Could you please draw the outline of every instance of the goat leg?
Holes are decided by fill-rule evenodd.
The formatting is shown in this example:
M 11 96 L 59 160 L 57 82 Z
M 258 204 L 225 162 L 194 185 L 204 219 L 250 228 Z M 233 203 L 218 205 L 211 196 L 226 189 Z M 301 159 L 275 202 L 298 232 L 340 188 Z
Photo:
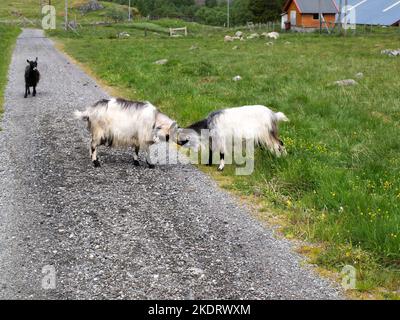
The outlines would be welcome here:
M 207 166 L 212 166 L 213 156 L 212 144 L 212 140 L 210 136 L 209 141 L 209 155 L 208 162 Z
M 134 160 L 133 164 L 136 166 L 139 166 L 140 164 L 138 160 L 138 156 L 140 148 L 137 146 L 135 146 L 134 151 L 134 156 L 133 154 Z
M 223 171 L 225 164 L 224 157 L 224 153 L 220 152 L 220 164 L 218 168 L 218 171 Z
M 149 146 L 147 146 L 145 151 L 146 153 L 146 162 L 148 166 L 148 168 L 153 169 L 155 168 L 155 166 L 151 161 L 150 157 L 150 153 Z
M 97 149 L 98 143 L 92 140 L 91 145 L 91 156 L 92 162 L 94 166 L 95 167 L 99 167 L 101 166 L 99 161 L 97 157 Z

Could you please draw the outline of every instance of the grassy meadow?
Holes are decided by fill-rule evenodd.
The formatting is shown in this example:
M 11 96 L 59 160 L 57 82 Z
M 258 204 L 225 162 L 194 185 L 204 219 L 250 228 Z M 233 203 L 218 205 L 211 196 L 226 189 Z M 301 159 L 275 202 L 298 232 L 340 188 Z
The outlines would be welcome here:
M 39 0 L 1 0 L 0 5 L 0 21 L 19 21 L 20 17 L 24 17 L 36 23 L 42 17 L 39 5 Z M 122 5 L 115 3 L 100 1 L 104 8 L 102 10 L 92 11 L 85 14 L 78 10 L 80 6 L 87 3 L 87 0 L 69 0 L 69 19 L 76 19 L 78 23 L 84 24 L 96 22 L 100 21 L 105 22 L 113 22 L 110 19 L 109 14 L 112 10 L 116 9 L 126 13 L 126 19 L 128 16 L 128 6 Z M 50 2 L 56 9 L 57 23 L 59 26 L 63 22 L 65 9 L 65 0 L 51 0 Z M 132 8 L 132 15 L 136 15 L 138 11 L 134 8 Z M 43 0 L 42 4 L 48 4 L 49 0 Z M 26 24 L 26 26 L 30 26 L 30 24 Z
M 370 292 L 384 286 L 381 297 L 393 298 L 397 296 L 400 285 L 400 74 L 400 59 L 381 55 L 380 50 L 400 47 L 400 33 L 342 37 L 313 34 L 285 34 L 271 46 L 263 39 L 223 43 L 224 33 L 207 28 L 202 31 L 196 26 L 189 25 L 190 36 L 172 39 L 159 32 L 150 32 L 146 35 L 135 26 L 121 25 L 114 27 L 93 27 L 82 30 L 79 35 L 57 31 L 50 34 L 63 43 L 66 52 L 91 69 L 96 76 L 117 89 L 126 98 L 150 100 L 184 126 L 204 117 L 211 111 L 226 107 L 254 104 L 263 104 L 285 113 L 292 121 L 281 125 L 281 136 L 288 150 L 287 158 L 277 159 L 265 151 L 257 150 L 254 174 L 242 177 L 234 176 L 234 166 L 227 166 L 223 173 L 211 172 L 222 185 L 256 203 L 260 218 L 267 219 L 271 211 L 281 222 L 282 230 L 289 238 L 294 237 L 320 244 L 316 247 L 305 248 L 304 252 L 312 253 L 312 261 L 326 268 L 338 271 L 347 263 L 358 269 L 358 288 L 360 292 Z M 359 84 L 351 87 L 338 87 L 332 84 L 335 80 L 354 78 Z M 129 39 L 116 39 L 116 33 L 126 31 L 132 35 Z M 169 59 L 166 65 L 155 65 L 155 60 Z M 231 81 L 237 74 L 244 79 L 238 82 Z M 361 71 L 364 76 L 359 80 L 355 75 Z
M 19 33 L 19 29 L 15 27 L 7 26 L 0 24 L 0 52 L 2 53 L 2 57 L 0 60 L 0 114 L 2 113 L 3 105 L 4 93 L 5 87 L 7 83 L 7 74 L 10 60 L 12 51 L 16 38 Z

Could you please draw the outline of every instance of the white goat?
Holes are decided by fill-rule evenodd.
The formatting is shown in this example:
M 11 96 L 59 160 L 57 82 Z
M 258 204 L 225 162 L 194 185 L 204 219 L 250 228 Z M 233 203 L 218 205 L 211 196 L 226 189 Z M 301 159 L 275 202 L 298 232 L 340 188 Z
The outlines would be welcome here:
M 209 165 L 212 165 L 212 156 L 214 152 L 219 152 L 220 156 L 220 163 L 218 170 L 222 171 L 225 165 L 224 158 L 224 154 L 230 148 L 229 143 L 234 141 L 253 140 L 255 145 L 261 145 L 267 148 L 277 156 L 286 155 L 286 151 L 284 146 L 278 135 L 278 123 L 281 121 L 289 121 L 287 117 L 281 112 L 276 113 L 264 106 L 260 105 L 254 105 L 220 110 L 209 114 L 207 118 L 197 122 L 184 129 L 180 128 L 177 131 L 176 141 L 178 145 L 185 146 L 193 149 L 198 150 L 202 143 L 200 134 L 202 130 L 209 130 Z
M 138 156 L 140 148 L 146 152 L 146 162 L 150 168 L 154 168 L 149 157 L 149 147 L 161 139 L 168 141 L 170 136 L 172 136 L 176 127 L 176 123 L 164 114 L 158 111 L 156 107 L 149 102 L 128 101 L 123 99 L 117 99 L 113 98 L 110 100 L 101 100 L 96 103 L 83 112 L 77 111 L 74 112 L 75 118 L 88 121 L 88 128 L 91 133 L 91 140 L 90 151 L 92 162 L 95 167 L 99 167 L 100 163 L 97 156 L 97 147 L 105 144 L 111 147 L 134 147 L 134 165 L 139 165 Z

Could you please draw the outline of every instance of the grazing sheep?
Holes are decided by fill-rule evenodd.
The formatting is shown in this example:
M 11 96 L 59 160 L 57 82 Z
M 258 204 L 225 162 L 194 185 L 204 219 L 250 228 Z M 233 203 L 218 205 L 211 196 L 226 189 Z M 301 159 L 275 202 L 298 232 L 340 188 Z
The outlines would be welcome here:
M 229 142 L 245 139 L 252 139 L 256 145 L 264 146 L 277 156 L 286 155 L 286 151 L 284 146 L 278 135 L 278 123 L 282 121 L 288 121 L 288 118 L 281 112 L 276 113 L 264 106 L 259 105 L 253 106 L 245 106 L 220 110 L 209 114 L 207 118 L 197 122 L 184 129 L 180 128 L 177 130 L 176 143 L 179 145 L 198 150 L 201 144 L 201 130 L 209 130 L 210 141 L 209 150 L 209 160 L 208 164 L 212 165 L 212 156 L 214 152 L 219 152 L 220 156 L 220 163 L 218 170 L 222 171 L 224 168 L 224 154 L 229 148 Z
M 88 121 L 88 127 L 91 133 L 91 140 L 90 151 L 92 162 L 95 167 L 99 167 L 100 163 L 97 156 L 97 147 L 101 145 L 107 145 L 110 147 L 134 147 L 134 165 L 139 165 L 138 156 L 140 148 L 146 152 L 146 161 L 150 169 L 155 167 L 150 161 L 149 150 L 149 146 L 161 140 L 169 141 L 169 137 L 174 134 L 176 123 L 164 114 L 158 111 L 156 107 L 149 102 L 128 101 L 120 98 L 117 99 L 113 98 L 110 100 L 101 100 L 96 103 L 83 112 L 75 111 L 75 118 Z
M 269 38 L 277 40 L 279 37 L 279 33 L 277 32 L 271 32 L 266 35 L 269 37 Z
M 40 74 L 38 70 L 37 71 L 38 59 L 37 56 L 35 61 L 26 60 L 28 61 L 26 62 L 30 65 L 26 66 L 25 73 L 25 93 L 24 98 L 27 98 L 28 94 L 30 94 L 30 87 L 34 87 L 33 88 L 32 96 L 36 96 L 36 87 L 39 82 L 40 78 Z
M 264 37 L 276 40 L 279 38 L 279 34 L 278 32 L 274 32 L 274 31 L 269 33 L 265 32 L 261 34 L 264 36 Z

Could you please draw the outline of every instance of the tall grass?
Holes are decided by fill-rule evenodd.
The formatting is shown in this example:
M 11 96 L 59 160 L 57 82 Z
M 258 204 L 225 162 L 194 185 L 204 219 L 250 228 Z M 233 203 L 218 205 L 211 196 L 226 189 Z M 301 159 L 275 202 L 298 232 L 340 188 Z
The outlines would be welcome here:
M 2 57 L 0 60 L 0 114 L 2 113 L 3 109 L 4 90 L 7 83 L 7 74 L 10 60 L 13 46 L 14 46 L 15 40 L 19 33 L 19 29 L 14 27 L 7 26 L 0 24 L 0 52 L 2 53 Z
M 284 34 L 273 46 L 267 46 L 265 40 L 256 39 L 243 42 L 223 43 L 223 33 L 205 31 L 200 35 L 185 38 L 173 39 L 157 34 L 150 34 L 145 38 L 141 32 L 133 33 L 130 39 L 118 40 L 106 37 L 124 29 L 122 25 L 119 29 L 101 28 L 89 30 L 74 39 L 62 33 L 54 33 L 65 43 L 67 52 L 90 67 L 97 75 L 111 85 L 122 88 L 128 98 L 151 100 L 183 126 L 206 116 L 209 112 L 220 108 L 250 104 L 262 104 L 286 113 L 292 122 L 281 126 L 281 134 L 289 153 L 286 158 L 276 159 L 265 151 L 257 150 L 255 173 L 245 177 L 234 176 L 234 166 L 227 167 L 222 175 L 230 178 L 229 188 L 246 195 L 255 196 L 265 208 L 282 214 L 289 222 L 285 230 L 305 239 L 326 242 L 327 250 L 316 259 L 321 263 L 339 267 L 348 262 L 362 269 L 364 264 L 374 264 L 398 272 L 400 260 L 400 59 L 379 54 L 382 49 L 399 47 L 399 35 L 351 36 L 347 38 L 332 36 Z M 336 80 L 352 78 L 361 71 L 364 75 L 354 87 L 338 87 L 332 84 Z M 163 58 L 169 59 L 166 65 L 157 65 L 153 62 Z M 244 79 L 239 82 L 231 81 L 236 74 Z

